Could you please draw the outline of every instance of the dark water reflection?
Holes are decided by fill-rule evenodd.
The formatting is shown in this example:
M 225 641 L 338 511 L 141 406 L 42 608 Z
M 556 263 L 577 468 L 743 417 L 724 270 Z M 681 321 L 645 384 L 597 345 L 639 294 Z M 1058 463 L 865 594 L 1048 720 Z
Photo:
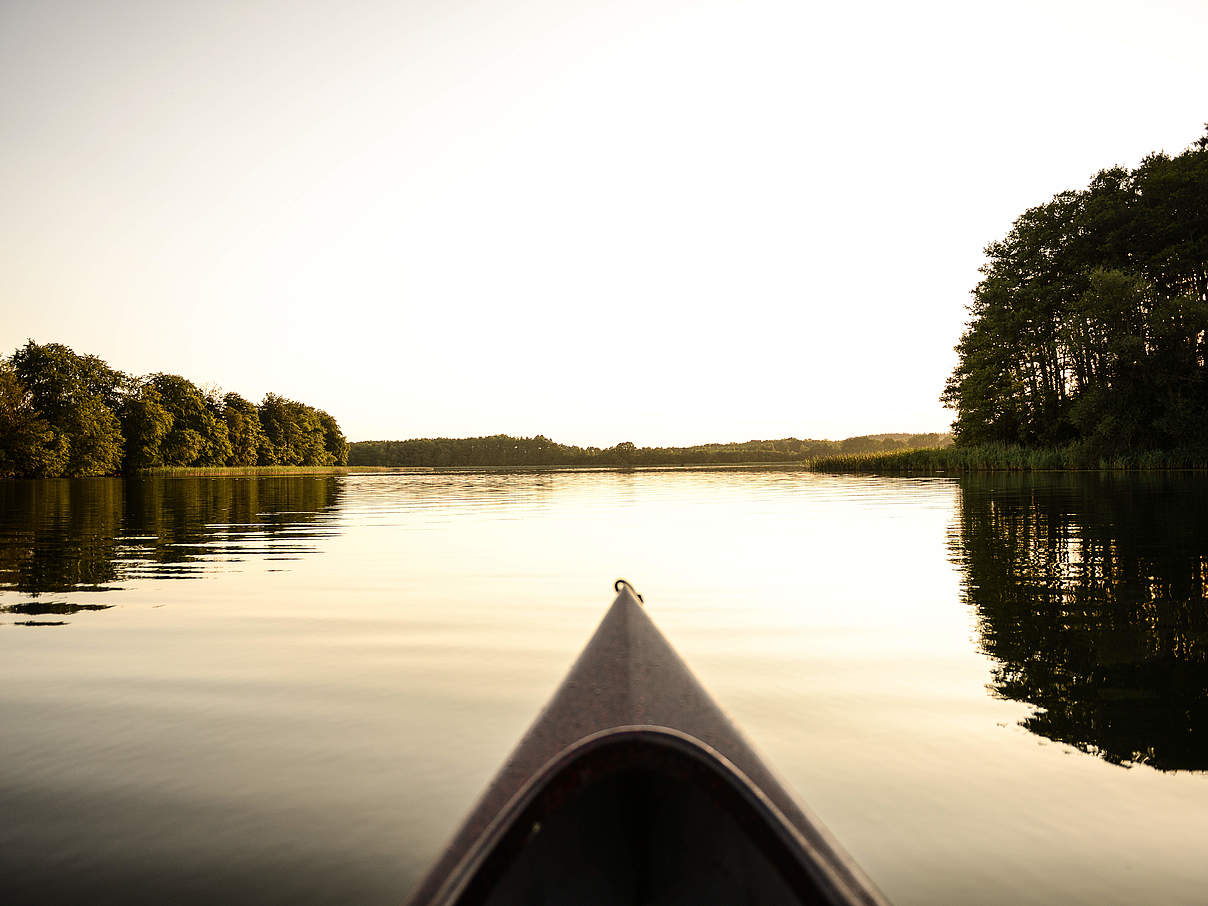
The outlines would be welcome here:
M 1119 764 L 1142 763 L 1163 770 L 1208 770 L 1208 483 L 1199 477 L 1168 475 L 1042 475 L 963 479 L 953 550 L 963 572 L 964 597 L 976 609 L 982 648 L 994 661 L 992 693 L 1030 704 L 1036 710 L 1022 723 L 1028 730 Z
M 1143 763 L 1162 770 L 1208 770 L 1208 483 L 1197 477 L 1173 475 L 1053 475 L 973 476 L 962 480 L 950 546 L 963 577 L 963 597 L 976 610 L 981 649 L 994 661 L 992 694 L 1034 706 L 1023 725 L 1032 732 L 1119 764 Z M 271 478 L 169 478 L 126 481 L 115 479 L 0 482 L 0 589 L 28 597 L 0 604 L 16 626 L 69 626 L 72 617 L 104 611 L 120 604 L 123 584 L 143 580 L 190 579 L 237 566 L 243 559 L 291 560 L 317 551 L 320 540 L 338 535 L 335 517 L 342 504 L 343 480 L 332 475 Z M 435 496 L 446 514 L 467 503 L 442 482 L 463 482 L 465 477 L 436 475 L 417 488 L 381 475 L 374 493 L 402 505 L 423 490 L 415 505 L 431 507 Z M 511 519 L 531 515 L 541 476 L 527 476 L 523 506 L 513 502 Z M 499 495 L 514 490 L 501 476 L 489 476 L 495 483 L 479 490 Z
M 123 583 L 141 579 L 194 579 L 222 565 L 253 556 L 272 559 L 291 559 L 316 551 L 316 540 L 334 534 L 328 517 L 339 505 L 340 483 L 334 475 L 269 478 L 157 478 L 136 480 L 102 479 L 0 482 L 0 589 L 27 594 L 31 600 L 5 605 L 0 610 L 25 616 L 68 615 L 110 608 L 113 595 L 106 595 L 105 603 L 83 602 L 99 593 L 121 592 Z M 52 621 L 34 621 L 24 625 L 46 625 Z
M 0 904 L 400 903 L 562 677 L 608 603 L 617 574 L 636 580 L 664 631 L 739 725 L 897 904 L 1201 903 L 1208 877 L 1201 846 L 1208 831 L 1204 653 L 1208 482 L 1167 476 L 1043 476 L 976 479 L 828 476 L 787 469 L 762 471 L 381 473 L 331 477 L 0 482 Z

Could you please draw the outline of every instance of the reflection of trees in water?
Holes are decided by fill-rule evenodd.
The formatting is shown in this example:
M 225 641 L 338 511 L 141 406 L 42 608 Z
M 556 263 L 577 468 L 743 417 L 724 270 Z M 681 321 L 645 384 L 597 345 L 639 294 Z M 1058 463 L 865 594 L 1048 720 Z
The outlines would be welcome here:
M 117 580 L 117 538 L 121 530 L 123 496 L 122 481 L 109 479 L 51 480 L 0 482 L 0 588 L 13 588 L 31 594 L 80 590 L 98 590 Z
M 209 561 L 256 556 L 295 556 L 312 550 L 313 539 L 330 531 L 317 525 L 323 513 L 336 506 L 342 481 L 336 476 L 293 476 L 264 478 L 177 478 L 49 480 L 0 482 L 0 589 L 11 588 L 30 595 L 102 590 L 124 580 L 145 577 L 165 578 L 198 574 Z M 16 612 L 31 613 L 29 602 Z
M 1114 763 L 1143 762 L 1161 769 L 1208 769 L 1208 482 L 1195 478 L 1163 475 L 976 476 L 961 480 L 960 533 L 952 545 L 964 573 L 964 596 L 976 608 L 984 650 L 999 663 L 993 674 L 993 692 L 1037 707 L 1024 724 L 1032 732 L 1097 754 Z
M 317 533 L 313 525 L 321 513 L 334 507 L 340 490 L 339 479 L 333 476 L 301 476 L 285 478 L 245 479 L 167 479 L 127 482 L 125 532 L 130 536 L 138 536 L 142 559 L 158 565 L 186 564 L 221 556 L 232 558 L 254 555 L 283 556 L 308 552 Z

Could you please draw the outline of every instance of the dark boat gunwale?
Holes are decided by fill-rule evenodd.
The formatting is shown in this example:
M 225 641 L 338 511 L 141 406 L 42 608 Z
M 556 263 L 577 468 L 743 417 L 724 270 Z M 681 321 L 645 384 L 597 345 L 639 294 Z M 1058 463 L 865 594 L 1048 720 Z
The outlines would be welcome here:
M 603 730 L 582 739 L 561 751 L 536 772 L 499 812 L 452 871 L 430 901 L 433 906 L 473 905 L 480 902 L 480 897 L 472 896 L 466 901 L 461 900 L 509 837 L 530 823 L 521 820 L 539 798 L 565 774 L 600 750 L 628 743 L 639 743 L 653 748 L 668 749 L 705 767 L 747 807 L 755 813 L 779 845 L 774 861 L 789 876 L 796 874 L 806 877 L 814 888 L 824 886 L 835 897 L 844 885 L 827 863 L 803 857 L 811 846 L 767 795 L 736 765 L 723 754 L 692 735 L 673 728 L 653 725 L 630 725 Z
M 698 765 L 707 765 L 729 790 L 793 853 L 790 862 L 800 868 L 798 899 L 835 906 L 885 906 L 888 902 L 819 820 L 809 812 L 786 789 L 715 702 L 652 621 L 632 587 L 618 581 L 617 596 L 557 690 L 512 751 L 407 902 L 409 906 L 462 906 L 459 899 L 515 823 L 547 785 L 599 748 L 627 740 L 653 747 L 672 747 Z

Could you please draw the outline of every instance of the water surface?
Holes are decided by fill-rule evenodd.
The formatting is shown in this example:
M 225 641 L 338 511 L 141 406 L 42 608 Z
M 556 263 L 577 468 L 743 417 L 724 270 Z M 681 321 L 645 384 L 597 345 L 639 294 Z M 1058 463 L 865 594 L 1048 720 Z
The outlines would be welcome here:
M 653 618 L 770 763 L 896 903 L 1201 903 L 1208 876 L 1202 841 L 1208 834 L 1208 604 L 1208 483 L 1192 478 L 1045 476 L 970 479 L 839 477 L 775 470 L 365 474 L 331 477 L 0 482 L 0 863 L 7 903 L 399 903 L 571 664 L 612 598 L 611 579 L 624 574 L 645 594 Z

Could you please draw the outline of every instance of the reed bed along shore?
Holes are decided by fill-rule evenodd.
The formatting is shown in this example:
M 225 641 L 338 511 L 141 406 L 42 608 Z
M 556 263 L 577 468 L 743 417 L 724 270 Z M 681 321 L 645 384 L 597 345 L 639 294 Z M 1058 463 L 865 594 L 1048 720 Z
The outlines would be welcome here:
M 1093 471 L 1187 469 L 1208 470 L 1208 450 L 1146 451 L 1113 456 L 1097 455 L 1077 445 L 1052 448 L 1031 448 L 1015 445 L 997 444 L 990 445 L 920 449 L 882 453 L 850 454 L 816 457 L 806 464 L 812 471 L 849 473 L 853 472 L 912 473 L 1003 471 Z
M 341 474 L 351 471 L 348 467 L 338 466 L 299 466 L 275 465 L 273 466 L 210 466 L 198 467 L 176 466 L 161 466 L 139 470 L 137 474 L 141 476 L 180 477 L 228 477 L 251 476 L 281 476 Z

